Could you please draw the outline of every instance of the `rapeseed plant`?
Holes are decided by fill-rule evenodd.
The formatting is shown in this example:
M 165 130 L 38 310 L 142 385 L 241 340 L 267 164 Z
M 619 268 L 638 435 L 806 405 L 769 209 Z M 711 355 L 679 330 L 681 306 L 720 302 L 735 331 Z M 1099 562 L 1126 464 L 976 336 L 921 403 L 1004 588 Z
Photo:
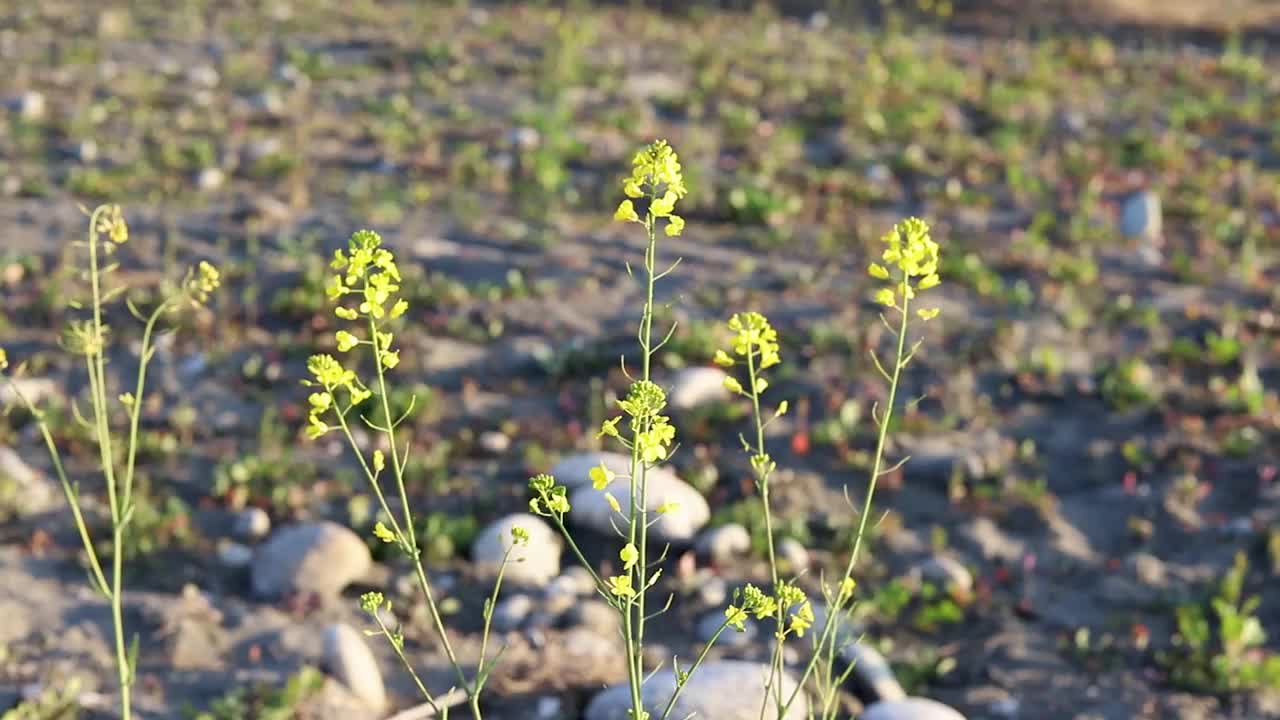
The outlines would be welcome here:
M 309 409 L 306 435 L 314 440 L 336 430 L 342 434 L 350 445 L 383 513 L 372 532 L 379 541 L 397 546 L 412 563 L 434 627 L 461 688 L 465 690 L 473 719 L 481 720 L 480 695 L 495 665 L 487 657 L 492 614 L 513 547 L 529 543 L 528 533 L 521 527 L 514 528 L 489 599 L 485 603 L 482 648 L 475 676 L 469 679 L 451 642 L 426 568 L 404 477 L 410 460 L 410 444 L 397 439 L 397 430 L 413 411 L 417 397 L 412 397 L 407 411 L 393 418 L 387 372 L 399 366 L 400 356 L 391 325 L 405 314 L 410 304 L 401 294 L 402 277 L 393 253 L 383 246 L 382 238 L 372 230 L 359 230 L 350 237 L 347 250 L 337 250 L 330 265 L 333 272 L 326 285 L 326 294 L 335 303 L 334 314 L 351 325 L 335 332 L 334 338 L 339 354 L 354 358 L 348 365 L 329 354 L 314 354 L 307 363 L 311 378 L 302 382 L 315 390 L 308 397 Z M 369 592 L 361 597 L 361 608 L 368 613 L 379 628 L 367 634 L 385 636 L 438 717 L 447 718 L 449 708 L 440 706 L 405 656 L 403 630 L 387 626 L 381 614 L 392 606 L 381 593 Z M 379 448 L 366 455 L 353 434 L 352 412 L 360 422 L 384 436 L 389 455 Z M 402 513 L 393 512 L 380 482 L 390 468 Z M 357 373 L 358 361 L 353 355 L 363 350 L 368 354 L 375 371 L 368 383 Z M 380 414 L 373 420 L 359 413 L 360 405 L 373 398 Z
M 63 345 L 68 351 L 84 358 L 89 384 L 91 415 L 87 420 L 73 403 L 76 420 L 90 431 L 99 449 L 99 464 L 105 480 L 112 532 L 110 570 L 105 570 L 84 515 L 78 484 L 70 482 L 44 412 L 27 399 L 18 385 L 8 378 L 11 389 L 32 415 L 45 442 L 88 559 L 90 583 L 110 604 L 122 720 L 130 720 L 132 711 L 131 689 L 135 679 L 137 637 L 129 648 L 123 620 L 123 564 L 129 532 L 138 508 L 134 494 L 139 422 L 144 399 L 148 366 L 155 352 L 154 334 L 161 317 L 185 307 L 201 307 L 220 284 L 220 274 L 214 266 L 202 261 L 146 316 L 131 301 L 125 300 L 130 312 L 144 324 L 134 391 L 119 394 L 115 400 L 127 411 L 128 433 L 123 450 L 124 468 L 117 467 L 121 451 L 111 433 L 110 420 L 113 405 L 108 398 L 106 355 L 112 334 L 103 319 L 103 308 L 125 288 L 104 289 L 105 280 L 118 266 L 103 262 L 130 239 L 128 226 L 119 205 L 102 205 L 90 213 L 87 241 L 90 318 L 72 321 L 63 334 Z M 0 374 L 9 368 L 7 353 L 0 347 Z M 72 300 L 73 309 L 82 309 L 82 303 Z

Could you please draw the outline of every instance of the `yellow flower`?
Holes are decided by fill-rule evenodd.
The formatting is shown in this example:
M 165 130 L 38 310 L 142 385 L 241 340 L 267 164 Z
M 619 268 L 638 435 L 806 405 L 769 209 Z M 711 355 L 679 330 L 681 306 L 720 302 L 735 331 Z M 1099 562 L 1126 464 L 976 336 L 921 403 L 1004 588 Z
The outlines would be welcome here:
M 615 596 L 628 599 L 634 597 L 636 593 L 632 585 L 632 579 L 630 575 L 623 575 L 610 577 L 608 582 L 610 592 Z
M 714 358 L 714 362 L 718 365 L 725 368 L 733 366 L 735 363 L 734 359 L 723 350 L 717 349 Z
M 389 529 L 382 521 L 378 521 L 374 528 L 374 535 L 380 540 L 385 543 L 390 543 L 395 542 L 396 538 L 394 532 Z
M 520 526 L 513 526 L 511 529 L 511 534 L 514 545 L 528 545 L 530 538 L 529 532 L 524 528 Z
M 896 298 L 892 289 L 888 288 L 883 288 L 875 293 L 875 299 L 877 302 L 890 307 L 894 307 L 896 304 Z
M 623 562 L 624 568 L 629 571 L 635 566 L 639 558 L 639 552 L 635 545 L 628 542 L 620 552 L 620 558 Z
M 921 308 L 917 310 L 917 314 L 921 319 L 926 321 L 935 318 L 940 313 L 940 309 L 935 307 L 936 308 Z
M 747 619 L 747 613 L 742 609 L 733 605 L 729 605 L 726 609 L 724 613 L 726 617 L 728 626 L 732 627 L 741 632 L 745 630 L 745 622 Z
M 597 490 L 603 490 L 615 479 L 616 475 L 611 471 L 602 463 L 589 471 L 589 476 L 592 482 L 593 487 Z
M 809 601 L 805 600 L 798 610 L 792 614 L 790 622 L 790 629 L 799 637 L 803 637 L 806 630 L 811 627 L 815 619 L 814 612 Z
M 2 348 L 0 348 L 0 370 L 4 370 L 7 369 L 9 364 L 6 351 Z
M 613 512 L 618 514 L 622 514 L 621 508 L 618 500 L 610 493 L 605 493 L 605 497 Z
M 346 352 L 356 347 L 359 343 L 358 339 L 353 335 L 346 331 L 340 330 L 334 335 L 337 343 L 337 349 L 341 352 Z
M 739 380 L 732 376 L 728 376 L 724 379 L 723 384 L 724 388 L 731 393 L 738 394 L 744 394 L 744 389 Z
M 868 268 L 868 274 L 874 278 L 882 280 L 886 280 L 890 277 L 887 269 L 878 263 L 871 263 Z
M 668 223 L 665 229 L 665 234 L 670 237 L 675 237 L 681 234 L 685 226 L 685 220 L 681 217 L 673 214 L 668 216 Z
M 389 314 L 390 319 L 396 319 L 403 315 L 408 310 L 408 302 L 403 299 L 399 299 L 393 306 Z
M 640 219 L 631 200 L 625 200 L 620 203 L 614 215 L 615 220 L 629 222 L 639 222 Z
M 680 506 L 678 502 L 672 501 L 668 501 L 659 506 L 656 511 L 660 515 L 664 515 L 678 510 Z
M 375 450 L 372 457 L 374 473 L 381 473 L 385 468 L 385 456 L 382 450 Z

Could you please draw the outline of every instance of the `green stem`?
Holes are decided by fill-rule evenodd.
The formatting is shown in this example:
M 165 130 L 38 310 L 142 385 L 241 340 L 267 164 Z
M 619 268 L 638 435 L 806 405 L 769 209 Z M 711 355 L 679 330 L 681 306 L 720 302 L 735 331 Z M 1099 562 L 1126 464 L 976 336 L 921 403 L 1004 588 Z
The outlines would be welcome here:
M 89 234 L 90 276 L 92 292 L 93 335 L 90 341 L 90 352 L 86 355 L 100 456 L 107 487 L 113 531 L 111 588 L 109 598 L 113 623 L 122 720 L 131 720 L 131 676 L 124 634 L 122 605 L 123 543 L 124 521 L 129 508 L 121 504 L 121 495 L 115 474 L 113 449 L 108 422 L 108 407 L 105 389 L 105 333 L 102 321 L 101 273 L 98 262 L 98 242 L 97 220 L 107 206 L 100 206 L 91 214 Z
M 897 333 L 897 350 L 890 381 L 887 401 L 878 429 L 877 444 L 867 490 L 852 551 L 841 580 L 851 577 L 855 568 L 864 539 L 868 519 L 871 513 L 873 499 L 882 467 L 885 446 L 906 351 L 906 334 L 909 317 L 909 300 L 903 292 L 900 323 Z M 817 644 L 819 650 L 828 642 L 832 643 L 832 661 L 834 661 L 834 650 L 840 617 L 845 601 L 851 599 L 838 592 L 836 604 L 828 609 L 821 636 Z M 813 670 L 821 653 L 816 651 L 814 656 L 807 665 L 798 685 L 784 706 L 784 711 L 793 703 Z

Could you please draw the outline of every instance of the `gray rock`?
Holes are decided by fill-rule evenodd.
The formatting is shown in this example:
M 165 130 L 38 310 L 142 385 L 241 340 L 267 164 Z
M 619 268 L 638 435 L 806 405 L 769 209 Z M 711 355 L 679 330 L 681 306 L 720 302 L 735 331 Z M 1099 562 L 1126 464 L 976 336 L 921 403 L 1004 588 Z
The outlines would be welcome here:
M 44 95 L 36 91 L 26 91 L 10 102 L 11 108 L 25 121 L 38 121 L 46 115 L 47 105 Z
M 1122 202 L 1120 218 L 1120 231 L 1125 238 L 1133 240 L 1156 241 L 1160 238 L 1162 231 L 1162 209 L 1160 196 L 1152 190 L 1143 190 L 1128 195 Z
M 658 541 L 684 544 L 692 541 L 696 534 L 711 518 L 708 503 L 694 488 L 668 472 L 657 472 L 648 474 L 647 481 L 646 506 L 651 513 L 649 537 Z M 620 506 L 621 513 L 615 513 L 606 497 L 605 491 L 600 491 L 589 485 L 577 489 L 570 494 L 570 517 L 573 522 L 605 534 L 615 534 L 615 527 L 625 527 L 630 509 L 630 495 L 628 485 L 616 482 L 610 489 Z M 676 508 L 660 516 L 652 512 L 667 503 L 676 503 Z
M 912 569 L 911 574 L 914 579 L 924 581 L 947 591 L 968 594 L 973 588 L 973 579 L 972 575 L 965 565 L 954 558 L 946 555 L 936 555 L 929 558 Z
M 727 602 L 729 592 L 727 582 L 721 577 L 710 575 L 700 579 L 697 585 L 696 594 L 699 602 L 705 607 L 721 607 Z
M 493 629 L 500 633 L 506 633 L 516 631 L 523 624 L 535 607 L 534 601 L 527 594 L 514 594 L 500 600 L 495 607 L 492 621 Z
M 56 507 L 63 493 L 53 482 L 27 464 L 12 448 L 0 444 L 0 517 L 9 512 L 24 516 L 45 512 Z
M 896 678 L 888 662 L 881 654 L 864 642 L 849 643 L 840 649 L 840 655 L 844 662 L 854 665 L 850 680 L 859 698 L 874 698 L 882 703 L 886 701 L 902 700 L 908 696 Z
M 591 599 L 578 602 L 563 615 L 563 624 L 572 627 L 581 628 L 607 638 L 617 638 L 620 627 L 620 617 L 617 610 L 604 601 Z
M 269 535 L 271 527 L 271 520 L 266 511 L 257 507 L 250 507 L 237 512 L 233 515 L 231 525 L 233 534 L 238 538 L 250 540 L 257 540 Z
M 543 586 L 560 572 L 561 541 L 556 531 L 539 517 L 528 513 L 516 513 L 500 519 L 492 523 L 478 533 L 471 548 L 472 559 L 481 571 L 492 574 L 497 572 L 508 549 L 512 547 L 513 541 L 511 530 L 518 525 L 529 533 L 529 542 L 525 545 L 515 547 L 511 552 L 504 576 L 507 581 L 519 584 Z
M 222 540 L 217 543 L 216 554 L 218 561 L 224 566 L 231 569 L 242 569 L 250 566 L 253 562 L 255 554 L 253 549 L 240 543 L 228 540 Z
M 751 548 L 751 539 L 749 531 L 742 525 L 737 523 L 730 523 L 705 530 L 698 538 L 696 545 L 697 552 L 716 564 L 724 564 L 750 552 Z
M 860 720 L 965 720 L 964 716 L 952 708 L 930 699 L 913 697 L 874 703 L 866 708 L 860 716 Z
M 589 571 L 579 565 L 575 565 L 565 569 L 562 573 L 552 580 L 545 590 L 548 598 L 558 595 L 564 595 L 572 597 L 584 597 L 594 595 L 596 591 L 596 583 Z
M 787 537 L 782 539 L 775 545 L 778 558 L 786 571 L 796 575 L 808 569 L 810 562 L 809 552 L 803 544 L 793 538 Z
M 207 167 L 200 170 L 196 177 L 196 182 L 197 188 L 203 191 L 211 191 L 219 188 L 225 183 L 225 173 L 220 168 L 214 167 Z
M 591 485 L 590 471 L 601 464 L 617 475 L 620 481 L 626 481 L 630 471 L 631 457 L 615 452 L 589 452 L 572 455 L 564 458 L 550 469 L 550 473 L 562 484 L 571 489 Z M 650 470 L 650 477 L 656 472 L 665 472 L 674 476 L 669 470 Z
M 748 618 L 743 624 L 744 630 L 740 631 L 731 627 L 725 629 L 719 636 L 715 646 L 738 648 L 745 647 L 751 644 L 758 634 L 758 627 L 756 621 Z M 711 641 L 725 619 L 725 615 L 721 612 L 707 614 L 698 621 L 696 631 L 699 641 L 706 643 Z
M 46 400 L 58 396 L 60 392 L 58 384 L 53 380 L 48 378 L 21 377 L 17 378 L 8 378 L 4 383 L 0 383 L 0 407 L 25 407 L 24 400 L 38 406 Z
M 763 664 L 741 661 L 712 661 L 704 664 L 691 678 L 675 704 L 670 718 L 692 717 L 700 720 L 758 720 L 762 703 L 766 702 L 765 685 L 769 669 Z M 596 695 L 587 706 L 584 716 L 585 720 L 628 720 L 630 707 L 630 688 L 625 683 L 612 686 Z M 663 671 L 653 675 L 644 685 L 643 700 L 645 709 L 655 717 L 662 712 L 675 690 L 676 681 L 672 671 Z M 808 715 L 807 699 L 801 692 L 782 720 L 800 720 Z M 781 684 L 784 694 L 789 695 L 796 687 L 795 679 L 788 673 L 783 676 Z
M 723 385 L 728 373 L 717 367 L 700 366 L 681 368 L 671 379 L 668 400 L 671 407 L 678 410 L 688 410 L 727 399 L 731 397 Z
M 372 710 L 381 711 L 387 707 L 387 695 L 377 661 L 360 632 L 344 624 L 333 624 L 324 629 L 323 645 L 324 664 L 330 674 L 341 682 L 357 697 Z
M 252 589 L 257 596 L 275 598 L 290 592 L 309 592 L 324 596 L 336 595 L 349 584 L 367 573 L 372 563 L 370 552 L 364 542 L 351 530 L 336 523 L 325 521 L 281 528 L 255 550 L 252 569 Z

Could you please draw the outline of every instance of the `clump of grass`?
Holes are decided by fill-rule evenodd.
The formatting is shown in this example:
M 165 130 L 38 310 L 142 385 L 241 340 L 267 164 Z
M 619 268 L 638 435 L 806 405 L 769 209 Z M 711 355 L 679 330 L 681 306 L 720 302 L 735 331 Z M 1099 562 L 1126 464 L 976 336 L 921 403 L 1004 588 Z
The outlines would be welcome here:
M 89 385 L 91 413 L 87 419 L 73 403 L 72 407 L 76 421 L 91 434 L 99 450 L 99 466 L 105 482 L 110 520 L 109 568 L 105 568 L 85 514 L 78 485 L 67 476 L 47 415 L 24 396 L 19 386 L 8 377 L 11 390 L 30 411 L 46 444 L 88 559 L 92 586 L 110 603 L 122 720 L 131 718 L 131 687 L 135 678 L 137 642 L 128 647 L 123 619 L 123 572 L 125 557 L 140 548 L 136 524 L 149 522 L 153 511 L 138 502 L 144 495 L 135 493 L 135 464 L 139 442 L 139 423 L 144 400 L 148 365 L 155 352 L 154 336 L 161 320 L 179 309 L 203 306 L 220 283 L 219 272 L 207 262 L 201 262 L 146 315 L 129 300 L 127 309 L 144 324 L 135 388 L 110 399 L 106 372 L 107 352 L 112 336 L 103 314 L 110 301 L 123 293 L 124 287 L 105 287 L 117 264 L 106 262 L 129 238 L 129 229 L 118 205 L 102 205 L 90 213 L 86 247 L 88 257 L 87 280 L 91 291 L 87 306 L 78 300 L 71 300 L 73 310 L 86 310 L 89 317 L 71 321 L 63 336 L 64 348 L 84 359 Z M 122 408 L 126 412 L 128 431 L 123 440 L 111 432 L 112 412 Z M 0 348 L 0 374 L 8 368 L 7 354 Z
M 1178 607 L 1175 612 L 1176 632 L 1173 649 L 1157 656 L 1173 683 L 1201 692 L 1228 693 L 1261 688 L 1280 689 L 1280 656 L 1263 651 L 1267 636 L 1256 613 L 1261 601 L 1257 596 L 1244 597 L 1243 588 L 1248 569 L 1247 559 L 1243 553 L 1237 553 L 1232 568 L 1225 574 L 1209 604 L 1212 616 L 1202 604 L 1188 604 Z

